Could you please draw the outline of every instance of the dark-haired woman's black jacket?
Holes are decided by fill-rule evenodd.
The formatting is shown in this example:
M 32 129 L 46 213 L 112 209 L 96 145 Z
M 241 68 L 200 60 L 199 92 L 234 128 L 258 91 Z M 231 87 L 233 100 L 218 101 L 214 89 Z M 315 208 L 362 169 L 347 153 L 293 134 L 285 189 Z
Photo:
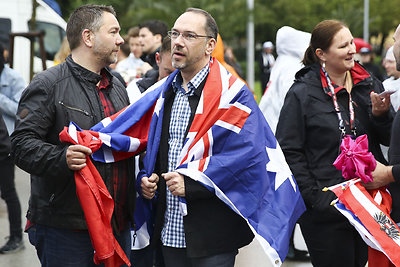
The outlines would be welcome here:
M 335 209 L 328 204 L 335 198 L 332 192 L 323 192 L 322 188 L 345 181 L 340 172 L 332 165 L 339 154 L 339 148 L 341 140 L 341 133 L 338 127 L 338 119 L 331 96 L 323 90 L 320 65 L 316 64 L 302 68 L 296 75 L 295 82 L 287 93 L 283 107 L 281 111 L 276 134 L 278 140 L 300 189 L 303 198 L 308 208 L 326 212 L 326 220 L 331 220 L 329 214 L 336 213 Z M 391 129 L 394 111 L 392 109 L 386 114 L 380 117 L 372 116 L 370 94 L 373 90 L 378 93 L 384 90 L 382 84 L 376 79 L 370 76 L 366 70 L 356 63 L 351 72 L 354 84 L 351 93 L 355 114 L 356 136 L 368 134 L 369 149 L 378 161 L 385 163 L 379 144 L 389 145 Z M 346 128 L 347 133 L 351 133 L 349 125 L 349 95 L 345 88 L 340 88 L 335 85 L 337 93 L 336 93 Z

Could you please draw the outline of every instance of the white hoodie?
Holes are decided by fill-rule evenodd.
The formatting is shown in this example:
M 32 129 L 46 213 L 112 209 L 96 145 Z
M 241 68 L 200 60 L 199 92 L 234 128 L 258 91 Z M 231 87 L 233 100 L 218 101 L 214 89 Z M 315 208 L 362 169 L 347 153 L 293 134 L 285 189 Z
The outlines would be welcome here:
M 297 30 L 288 26 L 284 26 L 277 31 L 276 42 L 276 49 L 278 56 L 274 65 L 271 71 L 270 81 L 264 94 L 260 101 L 259 106 L 265 117 L 272 131 L 275 133 L 279 117 L 280 111 L 283 105 L 286 94 L 293 83 L 296 72 L 303 67 L 302 61 L 305 51 L 309 45 L 311 34 Z

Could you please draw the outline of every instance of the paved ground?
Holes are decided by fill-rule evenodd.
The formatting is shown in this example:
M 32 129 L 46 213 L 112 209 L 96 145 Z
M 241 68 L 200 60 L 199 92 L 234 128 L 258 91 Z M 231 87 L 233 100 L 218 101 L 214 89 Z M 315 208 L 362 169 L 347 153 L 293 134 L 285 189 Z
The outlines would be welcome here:
M 33 246 L 29 242 L 26 234 L 24 234 L 25 249 L 17 253 L 6 255 L 0 255 L 0 267 L 39 267 L 40 263 L 37 258 L 35 250 Z M 29 199 L 30 183 L 29 175 L 16 167 L 16 184 L 22 207 L 23 224 L 25 224 L 26 220 L 25 216 Z M 238 257 L 237 262 L 235 267 L 269 267 L 268 260 L 261 259 L 266 264 L 262 266 L 254 263 L 255 260 L 260 260 L 257 246 L 250 245 L 252 246 L 246 248 L 250 253 L 251 256 L 247 257 Z M 9 235 L 9 229 L 6 205 L 4 201 L 0 198 L 0 245 L 3 245 L 7 241 L 3 238 Z M 290 262 L 288 261 L 283 263 L 282 267 L 312 267 L 311 263 Z

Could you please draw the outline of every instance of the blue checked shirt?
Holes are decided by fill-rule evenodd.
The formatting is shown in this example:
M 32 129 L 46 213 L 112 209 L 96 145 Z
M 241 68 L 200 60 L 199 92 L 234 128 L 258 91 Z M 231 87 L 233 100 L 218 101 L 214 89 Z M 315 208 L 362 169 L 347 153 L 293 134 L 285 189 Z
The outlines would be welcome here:
M 188 89 L 187 93 L 182 86 L 182 78 L 180 72 L 172 83 L 174 92 L 176 93 L 172 108 L 169 129 L 170 136 L 168 142 L 169 146 L 168 161 L 168 172 L 174 171 L 177 166 L 177 161 L 182 149 L 185 136 L 185 132 L 188 125 L 191 113 L 188 97 L 193 95 L 196 89 L 202 82 L 209 72 L 209 64 L 207 64 L 201 71 L 197 73 L 187 85 Z M 177 196 L 173 196 L 167 187 L 167 207 L 164 220 L 164 226 L 162 231 L 161 238 L 163 245 L 176 248 L 185 248 L 186 246 L 183 222 L 183 217 L 179 209 L 179 201 Z

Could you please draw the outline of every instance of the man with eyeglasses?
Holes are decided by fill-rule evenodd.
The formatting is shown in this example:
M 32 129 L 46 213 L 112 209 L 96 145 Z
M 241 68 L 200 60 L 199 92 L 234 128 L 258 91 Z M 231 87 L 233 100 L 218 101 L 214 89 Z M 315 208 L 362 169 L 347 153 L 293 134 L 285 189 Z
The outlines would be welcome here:
M 212 192 L 203 185 L 196 181 L 175 171 L 179 164 L 178 159 L 190 127 L 194 119 L 197 107 L 201 99 L 203 89 L 211 74 L 210 70 L 213 63 L 210 56 L 215 47 L 218 33 L 218 27 L 212 16 L 207 12 L 201 9 L 189 8 L 176 21 L 170 33 L 172 65 L 179 71 L 172 82 L 172 88 L 165 93 L 164 111 L 163 115 L 161 139 L 154 173 L 149 177 L 144 176 L 141 183 L 142 194 L 145 198 L 152 199 L 156 193 L 158 202 L 155 222 L 154 243 L 161 242 L 163 255 L 166 266 L 181 267 L 195 266 L 202 267 L 210 266 L 217 267 L 233 267 L 238 249 L 250 243 L 254 236 L 244 219 L 234 212 L 229 206 L 224 203 Z M 183 216 L 180 210 L 179 197 L 185 197 L 187 202 L 187 215 Z

